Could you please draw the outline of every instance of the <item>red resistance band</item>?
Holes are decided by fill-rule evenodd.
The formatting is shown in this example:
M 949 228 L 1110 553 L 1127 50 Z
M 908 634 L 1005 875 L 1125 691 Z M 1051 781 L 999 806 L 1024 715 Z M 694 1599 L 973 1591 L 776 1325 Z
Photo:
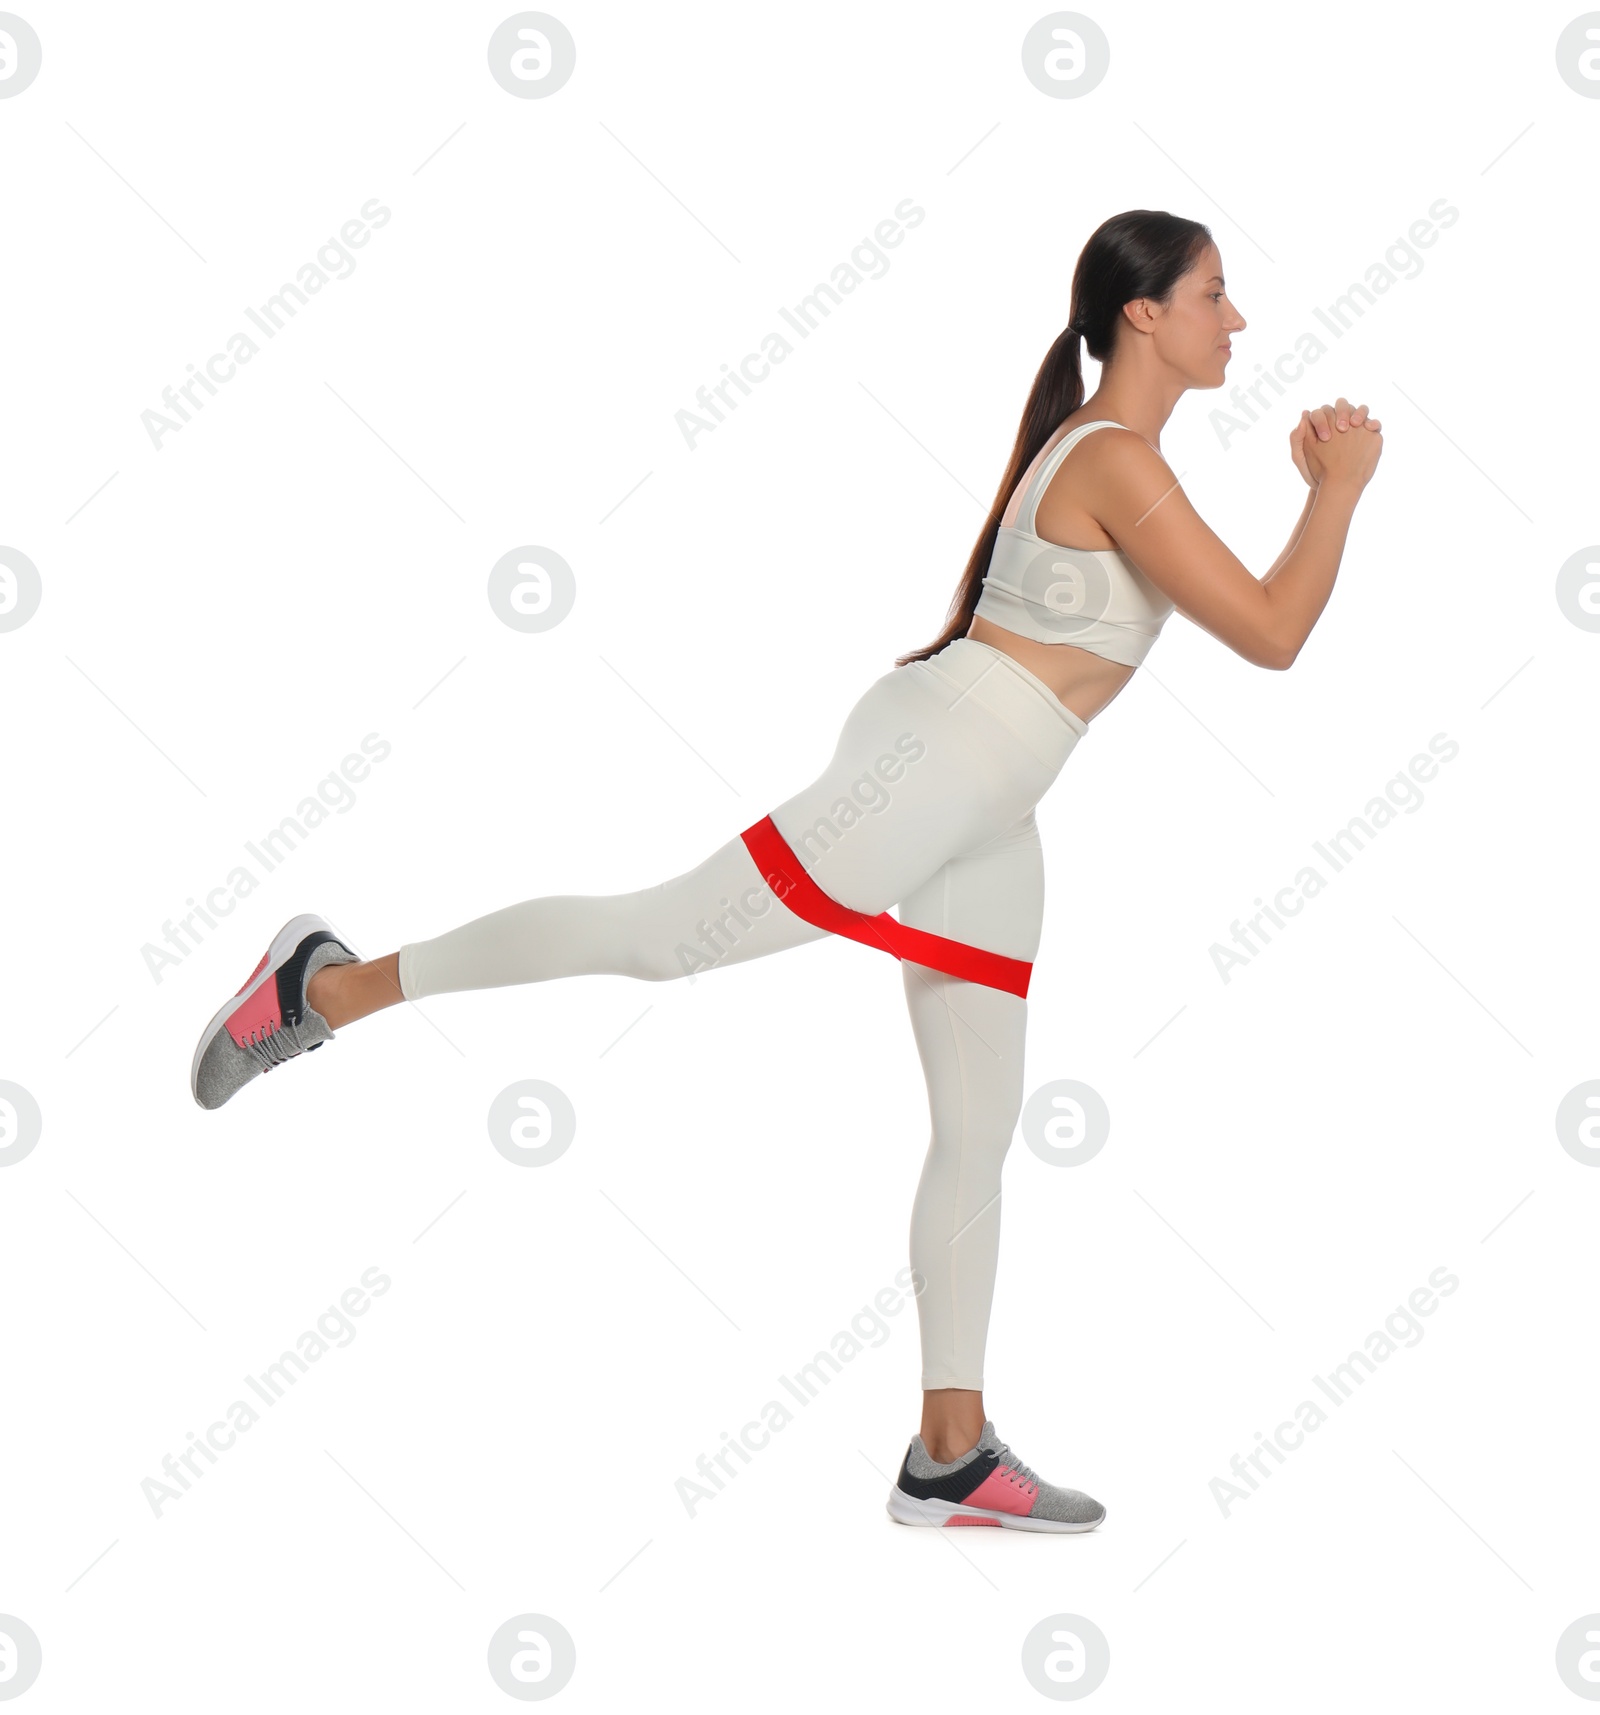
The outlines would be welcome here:
M 769 815 L 741 833 L 741 837 L 775 896 L 800 918 L 823 929 L 885 951 L 898 958 L 1025 998 L 1031 974 L 1032 963 L 977 948 L 905 925 L 886 912 L 871 916 L 846 907 L 831 898 L 812 880 Z

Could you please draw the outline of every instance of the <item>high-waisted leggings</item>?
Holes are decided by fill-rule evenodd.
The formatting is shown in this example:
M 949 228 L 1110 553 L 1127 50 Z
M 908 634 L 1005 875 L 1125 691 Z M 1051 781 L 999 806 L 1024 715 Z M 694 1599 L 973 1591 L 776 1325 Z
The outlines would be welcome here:
M 899 923 L 1030 964 L 1041 937 L 1044 874 L 1034 807 L 1088 726 L 1029 671 L 988 645 L 961 637 L 927 660 L 892 670 L 870 686 L 848 714 L 831 762 L 816 780 L 769 813 L 808 876 L 831 900 L 871 917 L 897 906 Z M 923 1388 L 980 1388 L 998 1252 L 1002 1166 L 1022 1107 L 1026 1001 L 1021 995 L 902 959 L 904 990 L 928 1090 L 932 1135 L 911 1214 L 910 1259 L 918 1292 Z M 399 980 L 407 1001 L 443 993 L 602 973 L 659 982 L 697 975 L 813 941 L 828 933 L 777 898 L 743 837 L 734 837 L 693 869 L 649 888 L 610 896 L 560 895 L 526 900 L 399 950 Z

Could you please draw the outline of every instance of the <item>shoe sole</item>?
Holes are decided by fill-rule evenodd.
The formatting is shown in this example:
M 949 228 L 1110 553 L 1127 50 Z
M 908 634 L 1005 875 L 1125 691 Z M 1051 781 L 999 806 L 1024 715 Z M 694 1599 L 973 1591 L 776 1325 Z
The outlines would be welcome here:
M 918 1526 L 990 1526 L 1041 1533 L 1080 1534 L 1096 1529 L 1107 1517 L 1104 1509 L 1096 1520 L 1081 1523 L 1038 1519 L 986 1509 L 975 1508 L 936 1499 L 919 1499 L 907 1494 L 896 1484 L 891 1490 L 886 1509 L 891 1519 L 902 1524 Z
M 314 914 L 303 914 L 290 920 L 278 931 L 270 945 L 264 963 L 256 975 L 236 994 L 230 997 L 215 1014 L 203 1033 L 193 1056 L 191 1067 L 191 1093 L 197 1105 L 205 1108 L 198 1095 L 198 1072 L 205 1053 L 226 1021 L 267 982 L 275 980 L 277 973 L 308 934 L 320 931 L 327 931 L 353 952 L 358 951 L 330 922 Z

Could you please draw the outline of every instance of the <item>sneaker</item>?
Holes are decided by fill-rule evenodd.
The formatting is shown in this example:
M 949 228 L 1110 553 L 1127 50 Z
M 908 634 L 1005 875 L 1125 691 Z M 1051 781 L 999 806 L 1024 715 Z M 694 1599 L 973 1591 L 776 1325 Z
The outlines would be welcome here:
M 991 1526 L 1041 1532 L 1084 1532 L 1096 1528 L 1106 1516 L 1106 1508 L 1087 1494 L 1045 1483 L 998 1439 L 992 1421 L 986 1420 L 976 1446 L 953 1462 L 933 1462 L 920 1435 L 913 1436 L 887 1506 L 889 1517 L 903 1524 L 935 1526 Z
M 334 1033 L 321 1014 L 309 1006 L 304 995 L 311 975 L 327 963 L 360 962 L 360 957 L 320 916 L 304 915 L 293 918 L 280 930 L 245 985 L 219 1009 L 201 1037 L 191 1065 L 191 1089 L 197 1103 L 208 1110 L 218 1108 L 255 1077 L 332 1039 Z

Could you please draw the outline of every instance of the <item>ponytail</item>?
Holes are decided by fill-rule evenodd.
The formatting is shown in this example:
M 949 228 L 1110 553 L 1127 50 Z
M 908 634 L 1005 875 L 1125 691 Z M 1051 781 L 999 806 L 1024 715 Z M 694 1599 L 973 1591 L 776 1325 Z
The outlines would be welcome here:
M 1070 322 L 1051 346 L 1040 367 L 1030 390 L 1009 462 L 1003 474 L 985 526 L 973 548 L 952 602 L 944 629 L 933 643 L 897 659 L 897 667 L 934 655 L 968 631 L 996 543 L 999 526 L 1013 490 L 1058 425 L 1083 403 L 1084 391 L 1078 330 Z

